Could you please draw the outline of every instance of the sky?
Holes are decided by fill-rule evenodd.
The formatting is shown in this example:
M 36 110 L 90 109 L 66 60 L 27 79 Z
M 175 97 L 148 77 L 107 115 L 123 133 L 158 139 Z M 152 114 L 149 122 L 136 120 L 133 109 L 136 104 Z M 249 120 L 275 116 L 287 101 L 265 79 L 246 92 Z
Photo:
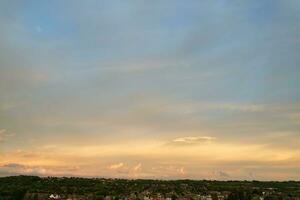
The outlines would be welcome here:
M 199 1 L 155 0 L 151 1 L 129 0 L 63 0 L 1 0 L 0 5 L 0 176 L 20 175 L 104 177 L 122 178 L 173 179 L 256 180 L 300 180 L 300 4 L 298 0 L 207 0 Z

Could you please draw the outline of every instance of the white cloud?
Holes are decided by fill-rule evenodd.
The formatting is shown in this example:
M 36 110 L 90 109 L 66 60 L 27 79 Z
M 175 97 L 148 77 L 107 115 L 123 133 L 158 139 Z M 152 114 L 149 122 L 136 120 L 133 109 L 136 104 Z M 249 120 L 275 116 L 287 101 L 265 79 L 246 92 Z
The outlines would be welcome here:
M 181 137 L 173 139 L 172 141 L 167 144 L 184 145 L 195 144 L 208 143 L 215 139 L 216 139 L 216 138 L 208 136 L 189 136 L 185 137 Z
M 114 170 L 119 169 L 123 167 L 124 167 L 124 163 L 120 162 L 122 163 L 113 164 L 108 166 L 109 169 Z
M 179 168 L 177 171 L 180 173 L 178 174 L 185 175 L 185 171 L 184 167 Z

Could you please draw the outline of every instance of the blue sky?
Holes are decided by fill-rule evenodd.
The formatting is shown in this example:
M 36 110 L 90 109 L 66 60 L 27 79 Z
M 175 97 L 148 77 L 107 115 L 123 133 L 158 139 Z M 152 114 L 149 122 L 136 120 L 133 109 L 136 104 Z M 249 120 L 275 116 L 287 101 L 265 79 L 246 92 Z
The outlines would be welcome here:
M 40 1 L 0 1 L 0 8 L 0 167 L 0 175 L 6 175 L 28 173 L 40 175 L 71 175 L 151 178 L 167 178 L 257 179 L 266 180 L 299 179 L 300 149 L 299 64 L 300 3 L 296 0 L 276 1 L 133 1 Z

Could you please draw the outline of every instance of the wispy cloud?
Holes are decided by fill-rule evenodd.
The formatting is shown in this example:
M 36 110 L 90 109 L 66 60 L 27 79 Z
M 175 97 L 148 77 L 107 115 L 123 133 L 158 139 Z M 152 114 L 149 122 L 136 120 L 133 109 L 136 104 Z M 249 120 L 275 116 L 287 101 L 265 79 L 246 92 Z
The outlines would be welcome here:
M 201 113 L 210 111 L 231 112 L 243 112 L 248 113 L 246 112 L 253 113 L 266 111 L 265 105 L 261 104 L 249 104 L 243 103 L 245 104 L 239 103 L 226 103 L 218 102 L 214 103 L 204 102 L 195 102 L 177 103 L 173 102 L 173 104 L 169 104 L 162 108 L 167 112 L 179 113 L 186 114 L 190 114 Z
M 168 145 L 193 145 L 209 143 L 217 138 L 213 137 L 207 136 L 188 136 L 186 137 L 182 137 L 176 138 L 171 141 L 166 144 Z
M 12 137 L 16 134 L 10 133 L 8 133 L 6 129 L 0 129 L 0 142 L 4 142 L 8 137 Z
M 0 142 L 3 141 L 6 135 L 5 132 L 7 131 L 4 129 L 0 129 Z
M 139 162 L 137 165 L 133 167 L 133 170 L 136 172 L 141 170 L 142 166 L 141 162 L 140 164 Z

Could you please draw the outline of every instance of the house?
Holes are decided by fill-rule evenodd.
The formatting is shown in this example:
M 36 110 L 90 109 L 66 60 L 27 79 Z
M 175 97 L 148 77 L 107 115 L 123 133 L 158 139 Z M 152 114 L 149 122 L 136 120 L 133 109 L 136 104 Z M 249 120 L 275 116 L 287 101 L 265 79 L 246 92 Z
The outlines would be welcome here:
M 48 197 L 51 199 L 60 199 L 60 196 L 57 194 L 52 194 Z

